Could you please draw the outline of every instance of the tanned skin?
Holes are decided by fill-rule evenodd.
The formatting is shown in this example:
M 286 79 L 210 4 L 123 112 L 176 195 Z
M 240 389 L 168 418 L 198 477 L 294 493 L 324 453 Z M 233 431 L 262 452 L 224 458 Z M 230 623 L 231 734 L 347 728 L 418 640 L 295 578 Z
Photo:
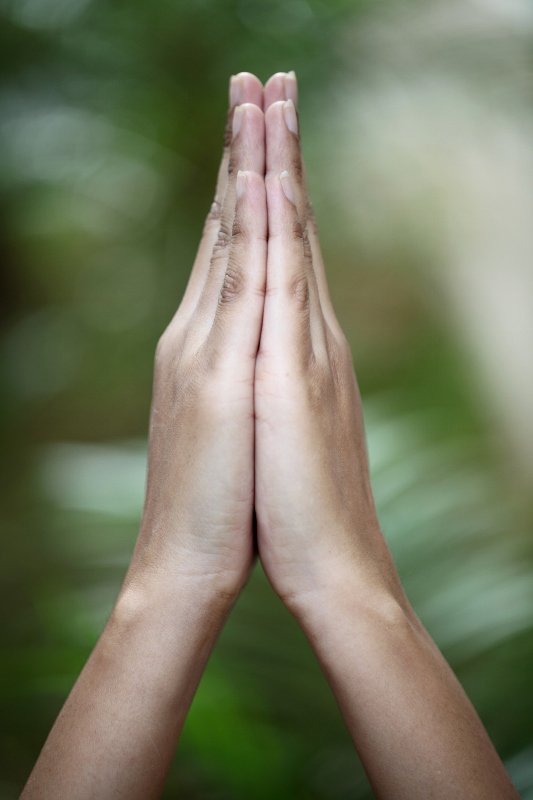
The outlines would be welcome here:
M 273 75 L 264 88 L 255 76 L 243 72 L 231 79 L 228 123 L 217 188 L 184 298 L 157 347 L 150 427 L 147 493 L 139 536 L 131 564 L 109 622 L 56 721 L 22 795 L 22 800 L 151 800 L 159 797 L 195 690 L 225 620 L 249 576 L 254 556 L 253 516 L 256 511 L 258 555 L 273 588 L 302 627 L 322 665 L 378 800 L 517 800 L 518 796 L 472 705 L 407 600 L 378 522 L 369 479 L 361 404 L 349 348 L 333 310 L 307 188 L 300 144 L 295 73 Z

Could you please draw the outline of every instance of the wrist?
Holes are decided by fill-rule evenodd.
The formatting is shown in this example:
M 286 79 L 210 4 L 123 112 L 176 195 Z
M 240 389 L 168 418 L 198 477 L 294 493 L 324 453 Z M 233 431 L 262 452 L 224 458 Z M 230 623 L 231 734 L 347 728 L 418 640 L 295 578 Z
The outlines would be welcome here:
M 157 527 L 143 519 L 137 543 L 121 593 L 127 597 L 128 604 L 150 606 L 155 602 L 159 607 L 186 604 L 202 605 L 224 613 L 231 608 L 248 579 L 251 569 L 253 552 L 251 534 L 249 547 L 243 548 L 225 560 L 215 550 L 211 553 L 204 543 L 205 550 L 191 544 L 199 535 L 189 536 L 185 530 L 175 534 L 171 540 L 153 534 Z
M 238 596 L 238 591 L 230 590 L 225 582 L 217 580 L 217 576 L 206 575 L 198 576 L 179 574 L 166 574 L 162 571 L 142 571 L 130 569 L 115 604 L 110 621 L 122 629 L 126 629 L 132 626 L 155 625 L 158 629 L 175 633 L 184 628 L 194 629 L 201 636 L 204 629 L 216 638 Z
M 407 611 L 409 606 L 388 546 L 380 528 L 376 518 L 357 528 L 329 530 L 326 535 L 315 537 L 316 545 L 304 554 L 297 571 L 292 563 L 290 573 L 285 574 L 277 568 L 275 578 L 281 573 L 283 581 L 275 581 L 280 598 L 300 624 L 322 612 L 329 613 L 329 609 L 340 611 L 346 606 L 359 608 L 374 613 L 387 613 L 388 608 L 394 611 L 395 606 Z
M 348 627 L 352 632 L 358 626 L 366 629 L 374 624 L 394 628 L 415 622 L 416 616 L 406 597 L 392 562 L 377 576 L 370 571 L 362 571 L 359 564 L 347 560 L 328 569 L 321 584 L 312 590 L 297 594 L 286 600 L 285 604 L 312 643 L 338 634 L 342 636 Z

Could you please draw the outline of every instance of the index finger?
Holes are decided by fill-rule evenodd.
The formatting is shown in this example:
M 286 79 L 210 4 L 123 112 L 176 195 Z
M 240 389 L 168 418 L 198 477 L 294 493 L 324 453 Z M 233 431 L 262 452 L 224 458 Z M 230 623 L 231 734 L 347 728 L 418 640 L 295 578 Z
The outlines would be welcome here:
M 222 158 L 218 173 L 215 197 L 207 217 L 202 236 L 193 267 L 179 311 L 180 317 L 184 322 L 189 319 L 197 305 L 209 271 L 211 256 L 219 234 L 221 218 L 221 212 L 229 181 L 229 170 L 232 136 L 232 127 L 235 108 L 239 105 L 250 103 L 262 109 L 263 103 L 263 86 L 257 77 L 250 73 L 243 72 L 231 77 L 229 87 L 229 105 L 224 136 L 224 142 Z

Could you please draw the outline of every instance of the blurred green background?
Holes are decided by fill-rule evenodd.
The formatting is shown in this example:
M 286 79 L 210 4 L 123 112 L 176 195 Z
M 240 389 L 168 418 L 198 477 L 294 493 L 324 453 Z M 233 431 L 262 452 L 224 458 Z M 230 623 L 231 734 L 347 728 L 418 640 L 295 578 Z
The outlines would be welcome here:
M 0 235 L 2 330 L 2 444 L 0 592 L 0 800 L 17 798 L 43 741 L 108 616 L 130 558 L 142 507 L 153 354 L 157 340 L 180 300 L 213 191 L 225 117 L 228 77 L 241 70 L 254 71 L 263 81 L 278 70 L 297 70 L 304 149 L 336 309 L 351 344 L 364 402 L 376 500 L 383 527 L 413 605 L 462 680 L 523 797 L 533 799 L 533 504 L 533 4 L 528 0 L 332 0 L 195 0 L 0 0 Z M 164 796 L 218 800 L 257 798 L 332 800 L 373 797 L 331 695 L 306 641 L 257 568 L 221 638 L 189 715 Z

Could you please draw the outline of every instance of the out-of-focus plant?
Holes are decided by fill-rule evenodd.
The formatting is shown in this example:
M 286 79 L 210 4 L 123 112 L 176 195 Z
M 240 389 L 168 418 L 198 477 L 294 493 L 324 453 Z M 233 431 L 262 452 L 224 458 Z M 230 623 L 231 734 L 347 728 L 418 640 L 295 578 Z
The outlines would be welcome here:
M 63 0 L 0 0 L 0 245 L 3 324 L 1 410 L 4 458 L 1 492 L 0 626 L 0 800 L 16 798 L 53 720 L 106 620 L 131 553 L 143 499 L 146 431 L 154 345 L 180 299 L 212 191 L 221 144 L 228 74 L 250 69 L 265 80 L 274 70 L 295 68 L 299 75 L 304 146 L 334 298 L 352 347 L 365 404 L 374 485 L 380 518 L 411 600 L 466 686 L 525 799 L 533 796 L 531 719 L 533 715 L 532 547 L 527 535 L 532 513 L 513 473 L 514 455 L 501 450 L 485 405 L 473 376 L 476 354 L 496 338 L 475 303 L 475 338 L 451 311 L 475 284 L 463 282 L 484 230 L 502 242 L 487 190 L 495 153 L 501 153 L 497 174 L 516 208 L 529 191 L 529 180 L 507 166 L 528 163 L 527 149 L 515 157 L 531 114 L 527 83 L 533 32 L 525 1 L 456 4 L 391 2 L 225 0 L 218 2 Z M 259 567 L 229 621 L 195 700 L 165 793 L 189 798 L 369 798 L 371 794 L 328 689 L 303 636 L 273 595 Z M 510 330 L 518 302 L 504 305 L 494 330 Z M 517 252 L 501 245 L 499 261 L 509 253 L 509 275 L 516 276 Z M 507 392 L 494 394 L 508 419 Z M 503 281 L 501 296 L 512 297 L 513 280 Z M 477 271 L 478 280 L 501 273 Z M 493 131 L 482 143 L 476 133 Z

